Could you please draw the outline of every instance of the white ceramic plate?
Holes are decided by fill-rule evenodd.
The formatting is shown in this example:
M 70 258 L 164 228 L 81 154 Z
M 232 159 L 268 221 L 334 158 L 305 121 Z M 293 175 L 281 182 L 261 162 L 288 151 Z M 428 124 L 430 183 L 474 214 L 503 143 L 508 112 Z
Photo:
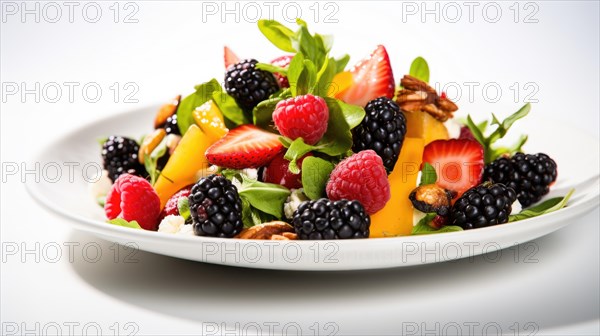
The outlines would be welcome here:
M 514 126 L 517 134 L 519 129 L 529 134 L 530 140 L 526 148 L 530 152 L 546 152 L 556 160 L 559 168 L 559 178 L 548 197 L 564 195 L 572 188 L 577 189 L 567 207 L 554 213 L 526 220 L 487 228 L 442 234 L 375 239 L 319 242 L 311 241 L 263 241 L 184 236 L 130 229 L 104 223 L 103 211 L 92 198 L 83 171 L 93 176 L 100 164 L 100 153 L 97 139 L 110 134 L 138 136 L 148 132 L 157 107 L 149 107 L 102 120 L 76 130 L 41 151 L 34 161 L 39 162 L 47 177 L 38 182 L 30 182 L 27 187 L 33 197 L 49 209 L 65 217 L 78 229 L 92 233 L 107 240 L 136 247 L 142 250 L 175 257 L 204 262 L 244 267 L 291 270 L 347 270 L 389 268 L 439 262 L 468 257 L 497 250 L 528 241 L 552 232 L 568 224 L 570 220 L 598 207 L 600 186 L 598 173 L 599 151 L 598 140 L 576 130 L 566 129 L 564 125 L 548 122 L 527 126 L 527 120 L 520 121 Z M 55 173 L 57 167 L 62 167 L 60 178 Z M 74 174 L 68 174 L 70 166 L 75 166 Z M 561 136 L 549 131 L 560 129 Z

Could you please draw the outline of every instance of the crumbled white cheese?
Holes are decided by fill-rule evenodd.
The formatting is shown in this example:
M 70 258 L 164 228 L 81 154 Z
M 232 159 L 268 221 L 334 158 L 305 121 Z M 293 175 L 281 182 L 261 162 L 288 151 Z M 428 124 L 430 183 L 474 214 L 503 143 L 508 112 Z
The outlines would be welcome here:
M 90 184 L 89 187 L 90 192 L 95 200 L 101 197 L 105 197 L 111 189 L 113 184 L 108 175 L 108 170 L 102 170 L 100 176 L 96 176 Z
M 414 209 L 413 212 L 413 226 L 416 226 L 419 221 L 426 216 L 426 214 L 416 209 Z
M 190 224 L 186 224 L 188 225 L 182 225 L 179 227 L 179 231 L 175 232 L 178 234 L 185 235 L 189 235 L 194 236 L 193 226 Z
M 303 189 L 292 189 L 290 194 L 284 204 L 284 213 L 287 219 L 292 219 L 294 211 L 298 208 L 301 203 L 309 199 L 303 194 Z
M 459 138 L 462 125 L 457 121 L 453 119 L 448 119 L 444 124 L 448 132 L 450 138 L 453 139 Z
M 511 215 L 520 213 L 522 211 L 522 207 L 521 203 L 517 200 L 512 204 L 512 208 Z
M 163 218 L 163 219 L 159 225 L 158 232 L 168 233 L 172 233 L 172 234 L 180 232 L 181 226 L 184 226 L 185 222 L 184 218 L 181 216 L 174 215 L 170 215 Z
M 247 177 L 249 179 L 253 181 L 259 180 L 258 179 L 258 170 L 256 169 L 251 168 L 247 168 L 242 171 Z

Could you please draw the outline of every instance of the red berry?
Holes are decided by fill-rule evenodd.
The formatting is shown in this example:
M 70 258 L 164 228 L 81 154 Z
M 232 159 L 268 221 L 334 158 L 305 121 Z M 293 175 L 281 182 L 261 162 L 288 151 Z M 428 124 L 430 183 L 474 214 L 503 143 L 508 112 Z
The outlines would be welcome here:
M 286 55 L 278 57 L 270 62 L 273 65 L 283 68 L 288 68 L 291 61 L 293 57 L 292 55 Z M 286 76 L 282 74 L 276 73 L 272 74 L 275 76 L 281 88 L 289 88 L 289 82 Z
M 289 171 L 288 169 L 290 161 L 284 158 L 285 152 L 282 152 L 272 160 L 265 168 L 263 172 L 262 178 L 264 182 L 279 184 L 289 189 L 297 189 L 302 188 L 301 173 L 295 174 Z M 299 168 L 301 168 L 303 159 L 308 156 L 313 156 L 310 152 L 295 162 Z
M 137 221 L 140 226 L 146 230 L 156 230 L 157 228 L 160 211 L 160 200 L 157 194 L 148 181 L 140 177 L 129 174 L 122 174 L 115 182 L 107 196 L 105 207 L 105 212 L 108 219 L 122 218 L 128 221 Z
M 250 124 L 246 124 L 230 130 L 226 135 L 208 148 L 205 153 L 207 159 L 211 164 L 226 168 L 238 169 L 249 168 L 257 168 L 265 165 L 273 159 L 280 151 L 283 147 L 277 134 L 262 130 L 255 126 Z
M 357 63 L 350 71 L 352 74 L 353 84 L 349 87 L 335 96 L 347 103 L 357 105 L 364 107 L 370 101 L 379 97 L 386 97 L 391 99 L 394 95 L 395 89 L 395 83 L 389 57 L 384 46 L 379 45 L 370 55 Z
M 161 219 L 169 215 L 180 215 L 178 207 L 179 199 L 189 197 L 190 193 L 191 187 L 185 187 L 173 195 L 167 202 L 162 212 L 160 217 Z
M 330 178 L 326 187 L 326 191 L 329 199 L 336 201 L 341 199 L 358 200 L 369 214 L 373 214 L 382 209 L 389 200 L 391 196 L 390 191 L 390 187 L 386 171 L 381 158 L 372 150 L 363 150 L 340 162 L 331 173 Z
M 460 130 L 459 140 L 460 139 L 465 139 L 472 140 L 476 141 L 476 140 L 469 128 L 466 126 L 462 126 Z
M 232 65 L 240 62 L 239 58 L 231 49 L 226 46 L 224 46 L 224 59 L 225 69 L 227 69 Z
M 305 143 L 312 145 L 316 144 L 323 136 L 326 133 L 329 116 L 329 111 L 324 99 L 320 97 L 309 94 L 298 96 L 281 101 L 277 104 L 272 116 L 278 130 L 282 135 L 294 140 L 302 136 Z
M 423 157 L 423 163 L 430 163 L 436 171 L 437 176 L 437 180 L 436 184 L 442 188 L 456 192 L 456 199 L 461 196 L 464 192 L 480 183 L 484 166 L 484 152 L 482 146 L 476 141 L 465 139 L 452 139 L 448 140 L 437 140 L 430 143 L 424 148 Z

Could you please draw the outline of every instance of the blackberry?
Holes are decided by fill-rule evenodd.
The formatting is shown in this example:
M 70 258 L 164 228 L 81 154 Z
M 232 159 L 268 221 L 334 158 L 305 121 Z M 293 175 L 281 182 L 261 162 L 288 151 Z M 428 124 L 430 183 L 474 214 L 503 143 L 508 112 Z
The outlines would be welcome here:
M 247 59 L 233 65 L 228 68 L 225 75 L 225 88 L 228 94 L 234 98 L 237 103 L 244 111 L 249 112 L 260 102 L 269 98 L 269 96 L 279 90 L 277 81 L 272 73 L 262 70 L 256 69 L 257 60 L 251 59 Z
M 527 207 L 534 203 L 538 202 L 541 198 L 549 192 L 549 186 L 557 179 L 557 166 L 554 160 L 544 153 L 530 154 L 517 153 L 511 158 L 501 157 L 486 166 L 484 170 L 484 179 L 496 183 L 502 183 L 516 191 L 518 200 L 523 207 Z
M 178 125 L 178 123 L 177 114 L 173 114 L 172 116 L 168 117 L 164 126 L 165 132 L 166 130 L 167 135 L 170 134 L 181 135 Z
M 466 230 L 476 228 L 486 227 L 499 224 L 506 223 L 512 210 L 512 204 L 517 198 L 516 193 L 513 189 L 500 183 L 494 184 L 488 182 L 472 188 L 465 192 L 454 204 L 450 212 L 449 225 L 456 225 L 461 227 Z
M 392 171 L 399 156 L 406 132 L 406 119 L 396 103 L 387 97 L 381 97 L 370 101 L 365 108 L 366 115 L 362 122 L 352 131 L 353 139 L 353 151 L 358 152 L 367 149 L 373 149 L 382 159 L 385 167 L 388 174 Z
M 338 239 L 369 238 L 370 219 L 361 203 L 357 201 L 340 200 L 335 202 L 328 199 L 323 198 L 315 201 L 306 201 L 300 204 L 293 216 L 293 223 L 294 229 L 300 240 L 321 240 Z
M 221 175 L 212 174 L 212 175 L 202 178 L 192 187 L 189 199 L 189 203 L 193 224 L 194 233 L 199 236 L 207 236 L 229 238 L 233 237 L 240 233 L 243 228 L 242 215 L 242 204 L 237 189 L 231 182 Z
M 121 174 L 128 173 L 139 176 L 144 176 L 146 173 L 144 166 L 140 163 L 138 158 L 139 146 L 135 140 L 120 136 L 110 136 L 104 143 L 102 149 L 103 167 L 108 171 L 110 180 L 111 179 L 113 183 Z

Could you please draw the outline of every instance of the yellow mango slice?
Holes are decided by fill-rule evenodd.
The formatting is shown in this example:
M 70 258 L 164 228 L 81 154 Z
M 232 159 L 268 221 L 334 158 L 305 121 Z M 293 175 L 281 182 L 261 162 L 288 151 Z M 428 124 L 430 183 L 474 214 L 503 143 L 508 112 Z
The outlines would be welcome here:
M 336 97 L 336 99 L 340 95 L 353 84 L 353 76 L 351 72 L 345 71 L 346 72 L 341 72 L 335 75 L 330 86 L 327 89 L 327 96 L 332 97 Z
M 413 225 L 413 207 L 408 197 L 411 191 L 416 187 L 418 174 L 420 169 L 424 146 L 424 140 L 420 138 L 411 138 L 407 137 L 404 141 L 399 158 L 392 172 L 388 177 L 390 183 L 391 195 L 390 199 L 384 208 L 371 216 L 370 238 L 375 238 L 395 236 L 410 235 Z
M 163 208 L 170 197 L 178 191 L 183 188 L 198 181 L 198 173 L 205 169 L 208 169 L 209 164 L 205 156 L 206 149 L 212 144 L 210 138 L 203 133 L 198 126 L 192 124 L 184 135 L 155 183 L 154 187 L 161 201 L 161 209 Z
M 212 142 L 215 142 L 223 137 L 228 131 L 228 130 L 225 126 L 223 114 L 213 100 L 210 100 L 198 107 L 193 112 L 193 117 L 195 122 L 206 135 L 210 138 Z
M 423 139 L 426 145 L 435 140 L 441 139 L 445 140 L 449 139 L 449 135 L 447 129 L 444 124 L 436 119 L 426 112 L 409 112 L 404 112 L 407 122 L 407 132 L 406 137 L 421 138 Z

